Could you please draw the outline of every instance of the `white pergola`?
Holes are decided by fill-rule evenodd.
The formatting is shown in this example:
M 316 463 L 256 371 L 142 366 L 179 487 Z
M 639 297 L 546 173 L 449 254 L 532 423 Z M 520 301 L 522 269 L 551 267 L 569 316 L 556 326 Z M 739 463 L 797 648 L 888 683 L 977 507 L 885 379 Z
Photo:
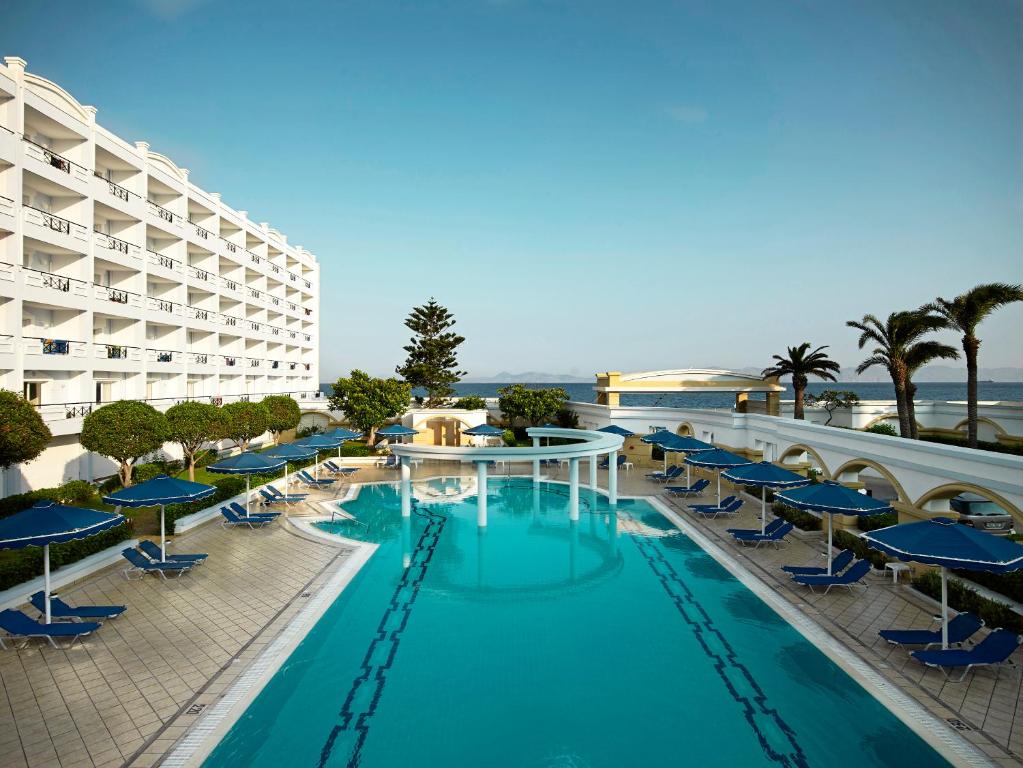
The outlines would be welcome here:
M 484 528 L 487 524 L 487 483 L 488 461 L 532 462 L 532 475 L 534 484 L 541 481 L 540 460 L 567 460 L 569 464 L 569 520 L 579 520 L 579 461 L 587 458 L 589 462 L 589 488 L 597 490 L 597 469 L 599 457 L 607 455 L 609 464 L 608 493 L 610 505 L 617 505 L 617 458 L 625 440 L 621 436 L 598 431 L 560 428 L 533 427 L 526 431 L 532 441 L 532 447 L 465 447 L 407 444 L 394 445 L 390 451 L 400 458 L 402 517 L 411 517 L 411 460 L 440 460 L 475 463 L 477 472 L 477 525 Z M 566 444 L 541 446 L 542 438 L 562 438 L 574 441 Z

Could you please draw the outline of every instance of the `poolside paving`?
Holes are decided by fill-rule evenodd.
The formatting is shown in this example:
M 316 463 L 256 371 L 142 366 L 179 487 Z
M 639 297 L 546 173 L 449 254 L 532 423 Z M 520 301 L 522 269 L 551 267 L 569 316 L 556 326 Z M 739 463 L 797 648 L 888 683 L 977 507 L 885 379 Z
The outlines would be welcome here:
M 351 549 L 306 537 L 277 524 L 264 531 L 224 530 L 214 522 L 181 535 L 172 550 L 210 552 L 209 562 L 178 581 L 125 581 L 118 568 L 105 570 L 61 592 L 72 603 L 125 603 L 130 610 L 69 651 L 56 651 L 35 641 L 27 649 L 0 653 L 0 753 L 6 766 L 157 766 L 179 738 L 202 717 L 200 712 L 218 699 L 300 609 L 303 596 L 313 593 L 343 566 Z M 740 515 L 726 520 L 697 520 L 677 500 L 667 500 L 670 507 L 734 557 L 755 576 L 811 618 L 840 643 L 1002 765 L 1023 766 L 1023 711 L 1018 715 L 1023 687 L 1017 670 L 980 670 L 957 684 L 911 660 L 907 652 L 881 641 L 876 630 L 887 627 L 931 628 L 934 604 L 905 586 L 893 586 L 889 577 L 870 576 L 866 592 L 815 595 L 783 578 L 781 564 L 820 564 L 823 541 L 795 539 L 784 549 L 742 549 L 732 544 L 724 528 L 758 525 L 759 500 L 748 499 Z M 641 468 L 620 475 L 620 494 L 663 496 L 660 487 L 645 481 Z M 430 462 L 414 471 L 414 477 L 472 473 L 471 467 Z M 358 475 L 361 482 L 397 479 L 394 471 L 365 469 Z M 316 500 L 337 498 L 343 490 L 313 494 Z M 292 509 L 296 516 L 318 512 L 313 506 Z M 600 485 L 606 488 L 606 472 L 600 472 Z M 528 464 L 511 468 L 528 473 Z

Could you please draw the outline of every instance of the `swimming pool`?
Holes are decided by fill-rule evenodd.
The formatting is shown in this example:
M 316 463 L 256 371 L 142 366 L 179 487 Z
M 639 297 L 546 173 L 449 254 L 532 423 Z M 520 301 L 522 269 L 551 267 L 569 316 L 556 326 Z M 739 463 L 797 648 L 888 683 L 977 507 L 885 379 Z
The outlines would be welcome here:
M 344 508 L 358 520 L 319 524 L 324 529 L 350 538 L 379 542 L 379 548 L 207 759 L 205 766 L 259 766 L 298 765 L 384 767 L 480 766 L 565 768 L 666 765 L 776 765 L 947 766 L 937 753 L 646 501 L 624 499 L 612 516 L 604 496 L 581 492 L 581 521 L 568 522 L 566 486 L 521 478 L 493 479 L 488 490 L 489 527 L 477 529 L 474 497 L 454 478 L 417 485 L 412 519 L 403 525 L 396 486 L 368 485 Z

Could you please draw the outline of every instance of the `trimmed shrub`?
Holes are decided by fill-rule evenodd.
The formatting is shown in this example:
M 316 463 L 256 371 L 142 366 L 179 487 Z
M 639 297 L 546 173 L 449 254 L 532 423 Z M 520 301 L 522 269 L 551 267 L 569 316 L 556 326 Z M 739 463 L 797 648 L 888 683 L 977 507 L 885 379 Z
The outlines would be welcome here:
M 460 398 L 453 402 L 450 407 L 455 409 L 474 410 L 483 410 L 487 408 L 485 399 L 476 395 L 468 395 Z
M 880 422 L 863 430 L 864 432 L 891 436 L 896 437 L 899 435 L 896 429 L 892 424 L 885 422 Z
M 819 531 L 822 527 L 822 522 L 820 518 L 808 512 L 791 508 L 780 503 L 776 503 L 771 507 L 775 515 L 791 523 L 796 527 L 805 531 Z
M 349 441 L 341 445 L 341 457 L 362 457 L 372 455 L 372 449 L 363 441 Z
M 864 540 L 848 531 L 840 530 L 833 532 L 833 543 L 841 549 L 849 549 L 853 551 L 857 558 L 869 560 L 875 569 L 883 569 L 888 560 L 883 554 L 870 548 Z
M 872 531 L 898 524 L 898 515 L 894 512 L 868 516 L 861 516 L 857 518 L 857 528 L 861 531 Z
M 955 570 L 954 573 L 1008 598 L 1014 601 L 1023 603 L 1023 572 L 1019 571 L 1005 574 L 996 574 L 978 571 Z
M 980 595 L 956 579 L 948 578 L 948 604 L 957 611 L 969 611 L 983 619 L 988 629 L 1003 628 L 1019 633 L 1023 631 L 1023 617 L 1010 608 Z M 917 590 L 935 599 L 940 601 L 940 574 L 935 571 L 929 571 L 915 578 L 912 583 Z
M 154 478 L 162 474 L 167 474 L 162 466 L 156 463 L 147 463 L 136 466 L 133 472 L 133 484 L 137 484 L 145 482 Z
M 1023 446 L 1018 446 L 1006 445 L 1001 443 L 988 441 L 978 441 L 977 448 L 983 450 L 1005 454 L 1018 455 L 1023 455 Z M 961 447 L 968 447 L 965 436 L 961 437 L 952 437 L 941 435 L 921 435 L 921 440 L 923 441 L 956 446 Z

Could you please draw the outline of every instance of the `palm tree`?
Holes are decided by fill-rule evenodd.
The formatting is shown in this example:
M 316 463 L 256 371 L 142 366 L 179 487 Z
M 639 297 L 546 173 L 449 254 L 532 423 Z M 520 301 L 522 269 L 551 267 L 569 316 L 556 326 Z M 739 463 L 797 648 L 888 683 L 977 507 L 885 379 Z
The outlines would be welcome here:
M 804 392 L 807 386 L 809 376 L 815 376 L 823 380 L 837 381 L 834 374 L 840 372 L 840 366 L 823 352 L 828 346 L 821 346 L 809 352 L 811 345 L 808 341 L 797 347 L 788 347 L 786 356 L 774 355 L 775 363 L 761 372 L 764 377 L 772 376 L 779 377 L 791 374 L 793 387 L 795 393 L 794 418 L 802 420 L 804 416 Z
M 951 300 L 939 298 L 933 303 L 921 308 L 927 311 L 937 312 L 947 320 L 950 327 L 962 333 L 962 342 L 967 368 L 967 394 L 968 446 L 977 448 L 977 401 L 978 355 L 980 340 L 976 335 L 977 326 L 993 312 L 1000 307 L 1023 300 L 1023 286 L 1000 283 L 990 283 L 979 285 Z
M 907 372 L 906 383 L 906 407 L 911 439 L 919 439 L 918 424 L 915 415 L 915 396 L 917 389 L 916 384 L 912 380 L 917 371 L 923 366 L 937 359 L 953 360 L 959 358 L 959 353 L 954 347 L 935 340 L 922 340 L 911 344 L 906 348 L 905 359 Z
M 901 436 L 911 438 L 915 431 L 915 417 L 912 422 L 913 406 L 909 401 L 911 381 L 911 375 L 922 363 L 917 361 L 925 356 L 922 352 L 912 352 L 914 345 L 924 343 L 921 338 L 924 334 L 946 327 L 946 321 L 938 315 L 923 311 L 901 311 L 891 313 L 883 323 L 874 315 L 865 315 L 861 321 L 848 321 L 846 325 L 862 331 L 857 344 L 861 350 L 871 341 L 877 345 L 869 357 L 860 363 L 855 372 L 859 374 L 874 366 L 884 367 L 891 377 L 895 390 Z

